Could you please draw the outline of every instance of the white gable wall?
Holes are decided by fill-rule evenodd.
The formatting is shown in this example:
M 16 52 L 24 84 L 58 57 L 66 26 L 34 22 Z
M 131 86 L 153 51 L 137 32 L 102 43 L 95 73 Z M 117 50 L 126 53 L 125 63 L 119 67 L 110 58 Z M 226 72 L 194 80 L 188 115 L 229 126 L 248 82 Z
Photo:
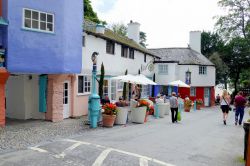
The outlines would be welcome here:
M 187 70 L 188 72 L 188 68 L 191 73 L 191 86 L 199 87 L 214 86 L 215 86 L 215 67 L 213 66 L 207 66 L 207 74 L 203 75 L 199 75 L 199 65 L 180 65 L 178 66 L 179 70 L 179 79 L 185 82 L 185 75 Z
M 175 81 L 177 78 L 179 76 L 175 74 L 178 73 L 177 63 L 156 63 L 155 66 L 156 79 L 156 83 L 160 85 L 166 85 L 170 82 Z M 161 64 L 168 65 L 168 72 L 167 76 L 166 74 L 160 74 L 159 71 L 159 65 L 163 65 Z

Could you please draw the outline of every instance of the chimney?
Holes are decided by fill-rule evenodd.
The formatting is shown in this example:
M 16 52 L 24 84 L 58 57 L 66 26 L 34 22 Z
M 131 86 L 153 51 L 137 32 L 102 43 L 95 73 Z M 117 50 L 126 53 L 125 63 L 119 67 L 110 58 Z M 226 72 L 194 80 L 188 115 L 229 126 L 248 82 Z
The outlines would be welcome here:
M 104 34 L 105 30 L 105 26 L 101 24 L 97 24 L 96 27 L 96 33 L 103 34 Z
M 132 39 L 136 42 L 139 43 L 140 35 L 140 24 L 136 22 L 133 22 L 132 19 L 128 25 L 128 30 L 127 28 L 128 32 L 128 38 Z
M 189 42 L 189 44 L 190 48 L 200 53 L 201 53 L 201 31 L 190 31 Z

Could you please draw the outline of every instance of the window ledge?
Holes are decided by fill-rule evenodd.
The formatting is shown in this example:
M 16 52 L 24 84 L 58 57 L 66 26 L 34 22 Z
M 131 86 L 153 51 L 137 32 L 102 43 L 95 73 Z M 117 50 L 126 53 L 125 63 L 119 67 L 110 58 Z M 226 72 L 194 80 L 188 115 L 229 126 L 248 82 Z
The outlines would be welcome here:
M 33 29 L 22 27 L 24 28 L 20 28 L 25 31 L 30 31 L 35 32 L 48 34 L 55 35 L 55 32 L 52 32 L 40 30 Z
M 89 92 L 85 93 L 78 93 L 77 96 L 86 96 L 92 94 Z

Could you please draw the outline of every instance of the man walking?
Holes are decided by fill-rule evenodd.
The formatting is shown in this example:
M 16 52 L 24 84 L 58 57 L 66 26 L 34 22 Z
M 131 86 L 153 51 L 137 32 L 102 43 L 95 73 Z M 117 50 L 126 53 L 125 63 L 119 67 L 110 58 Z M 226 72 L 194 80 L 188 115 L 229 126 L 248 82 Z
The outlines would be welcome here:
M 174 92 L 172 92 L 172 96 L 170 98 L 170 106 L 172 118 L 172 123 L 173 123 L 177 122 L 177 118 L 178 108 L 178 101 L 176 95 L 176 93 Z
M 246 102 L 246 100 L 243 96 L 243 92 L 241 90 L 235 98 L 234 103 L 234 104 L 236 108 L 235 117 L 235 124 L 236 126 L 238 122 L 240 126 L 242 123 L 243 118 L 244 114 L 244 110 Z M 238 116 L 240 115 L 239 122 L 238 120 Z

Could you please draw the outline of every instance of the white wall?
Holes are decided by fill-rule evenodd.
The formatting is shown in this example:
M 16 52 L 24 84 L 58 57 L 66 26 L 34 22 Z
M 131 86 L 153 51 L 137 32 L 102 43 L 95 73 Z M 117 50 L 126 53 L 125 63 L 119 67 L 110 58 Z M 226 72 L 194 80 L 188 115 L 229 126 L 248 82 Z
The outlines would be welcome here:
M 6 101 L 7 107 L 6 112 L 6 116 L 10 118 L 19 119 L 43 119 L 45 118 L 45 114 L 39 112 L 39 88 L 38 75 L 32 75 L 32 77 L 30 80 L 29 75 L 21 75 L 17 76 L 12 76 L 8 79 L 6 89 Z
M 205 75 L 199 75 L 199 65 L 178 65 L 179 70 L 179 78 L 177 79 L 183 80 L 181 81 L 185 82 L 185 75 L 188 70 L 191 72 L 191 86 L 204 86 L 202 87 L 209 86 L 215 86 L 215 67 L 211 66 L 207 66 L 207 74 Z
M 115 53 L 114 55 L 106 53 L 106 40 L 89 35 L 85 34 L 85 47 L 83 47 L 83 68 L 82 73 L 85 74 L 91 74 L 92 69 L 92 65 L 91 56 L 94 51 L 99 52 L 97 66 L 97 70 L 100 72 L 101 63 L 103 62 L 104 63 L 105 71 L 105 75 L 117 76 L 118 75 L 124 75 L 124 74 L 127 68 L 128 69 L 128 73 L 131 74 L 138 74 L 138 70 L 141 69 L 141 65 L 146 65 L 149 61 L 153 59 L 153 57 L 148 55 L 147 56 L 147 61 L 145 64 L 144 59 L 144 54 L 140 52 L 135 50 L 135 54 L 134 59 L 125 58 L 121 57 L 121 45 L 116 43 L 115 46 Z M 149 75 L 147 76 L 151 76 L 153 75 Z
M 175 74 L 178 74 L 177 69 L 178 71 L 177 66 L 178 66 L 177 63 L 156 63 L 155 66 L 156 79 L 156 83 L 160 85 L 166 85 L 170 82 L 175 81 L 178 77 L 179 76 Z M 167 75 L 163 74 L 159 74 L 158 68 L 159 70 L 159 65 L 162 65 L 160 64 L 168 65 L 168 73 Z

